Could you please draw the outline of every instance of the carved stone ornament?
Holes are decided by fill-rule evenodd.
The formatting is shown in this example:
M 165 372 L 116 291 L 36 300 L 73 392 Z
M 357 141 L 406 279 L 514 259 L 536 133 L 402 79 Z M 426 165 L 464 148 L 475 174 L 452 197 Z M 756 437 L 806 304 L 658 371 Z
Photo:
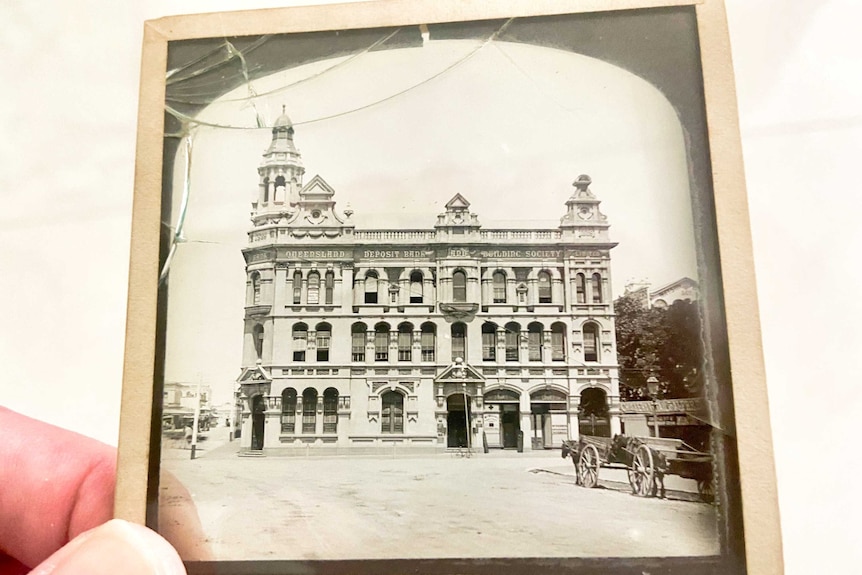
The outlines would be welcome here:
M 463 319 L 475 315 L 479 308 L 479 304 L 473 303 L 440 303 L 439 306 L 440 312 L 449 317 L 455 319 Z

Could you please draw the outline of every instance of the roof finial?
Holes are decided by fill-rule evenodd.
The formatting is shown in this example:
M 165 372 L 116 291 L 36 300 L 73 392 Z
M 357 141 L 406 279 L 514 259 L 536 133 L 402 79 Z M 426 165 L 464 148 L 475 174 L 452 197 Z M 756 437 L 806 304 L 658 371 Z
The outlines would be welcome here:
M 286 114 L 286 106 L 284 103 L 282 106 L 282 114 Z

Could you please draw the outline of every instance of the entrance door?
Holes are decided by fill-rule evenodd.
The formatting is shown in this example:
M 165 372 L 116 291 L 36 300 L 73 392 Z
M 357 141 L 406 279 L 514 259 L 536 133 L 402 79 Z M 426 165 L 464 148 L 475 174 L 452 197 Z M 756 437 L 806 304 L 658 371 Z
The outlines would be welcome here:
M 503 448 L 517 448 L 517 438 L 520 428 L 519 405 L 504 405 L 502 407 L 501 423 L 503 438 Z
M 447 399 L 447 447 L 459 447 L 463 448 L 468 447 L 468 431 L 469 407 L 465 405 L 465 396 L 462 394 L 454 394 Z
M 264 398 L 260 395 L 253 397 L 252 410 L 252 435 L 251 448 L 254 450 L 262 450 L 264 445 L 265 409 Z

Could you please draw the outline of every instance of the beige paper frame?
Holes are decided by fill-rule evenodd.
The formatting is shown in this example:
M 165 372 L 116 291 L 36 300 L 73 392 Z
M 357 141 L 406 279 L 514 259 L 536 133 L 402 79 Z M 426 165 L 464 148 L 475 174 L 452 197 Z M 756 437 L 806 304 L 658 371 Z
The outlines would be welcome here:
M 783 574 L 783 565 L 773 457 L 751 243 L 735 92 L 725 11 L 722 0 L 533 0 L 529 3 L 512 0 L 485 2 L 478 0 L 385 0 L 376 2 L 169 17 L 145 22 L 138 129 L 120 440 L 115 516 L 139 523 L 145 522 L 154 369 L 156 321 L 166 62 L 169 41 L 220 36 L 233 36 L 359 28 L 619 10 L 654 7 L 694 5 L 697 17 L 719 245 L 722 261 L 734 263 L 722 267 L 726 322 L 733 376 L 733 387 L 747 570 L 752 575 Z

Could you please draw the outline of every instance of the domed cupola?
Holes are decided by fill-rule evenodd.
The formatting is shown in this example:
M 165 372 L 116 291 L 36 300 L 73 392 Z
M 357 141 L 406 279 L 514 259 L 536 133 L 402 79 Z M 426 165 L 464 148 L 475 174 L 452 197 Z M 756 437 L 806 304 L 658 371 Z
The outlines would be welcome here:
M 283 105 L 282 113 L 275 121 L 272 127 L 272 139 L 268 149 L 264 152 L 262 161 L 258 171 L 260 177 L 258 194 L 252 203 L 253 215 L 287 212 L 299 201 L 298 193 L 303 185 L 303 176 L 305 172 L 300 153 L 293 142 L 294 126 Z

